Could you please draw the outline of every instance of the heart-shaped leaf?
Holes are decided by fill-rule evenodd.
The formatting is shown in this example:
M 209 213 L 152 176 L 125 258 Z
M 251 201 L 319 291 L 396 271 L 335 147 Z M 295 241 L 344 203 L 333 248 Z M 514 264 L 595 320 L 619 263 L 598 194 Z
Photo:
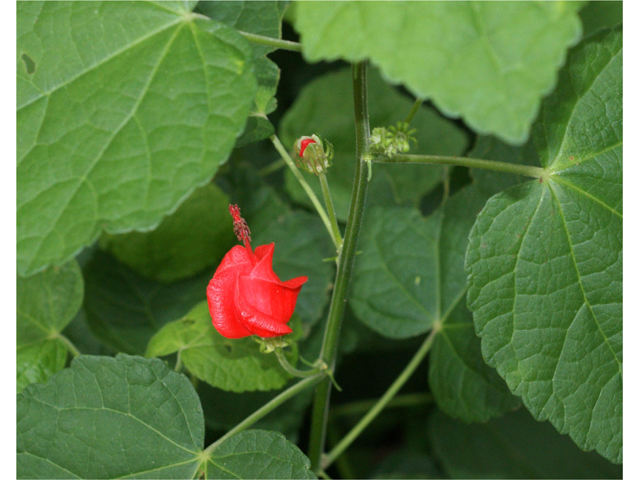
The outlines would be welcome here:
M 537 419 L 548 419 L 562 433 L 568 433 L 582 449 L 595 450 L 613 462 L 622 462 L 622 37 L 620 29 L 591 36 L 570 53 L 567 66 L 561 71 L 559 89 L 544 102 L 539 121 L 534 126 L 534 138 L 545 174 L 542 179 L 516 186 L 492 198 L 479 216 L 471 234 L 466 263 L 469 276 L 468 305 L 473 312 L 477 331 L 482 338 L 482 352 L 488 363 L 494 366 Z
M 235 30 L 192 13 L 195 2 L 63 2 L 28 2 L 18 4 L 18 85 L 17 89 L 18 161 L 17 181 L 18 231 L 18 271 L 23 274 L 35 272 L 51 264 L 59 264 L 93 242 L 102 230 L 113 233 L 153 228 L 198 186 L 210 180 L 221 162 L 225 161 L 245 124 L 256 90 L 250 45 Z

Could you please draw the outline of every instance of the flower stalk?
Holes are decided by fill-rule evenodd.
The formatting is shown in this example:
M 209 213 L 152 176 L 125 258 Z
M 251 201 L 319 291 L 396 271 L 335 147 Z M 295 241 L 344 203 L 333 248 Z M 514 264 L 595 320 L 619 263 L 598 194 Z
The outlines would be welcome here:
M 321 219 L 325 225 L 334 244 L 337 250 L 339 244 L 328 216 L 315 194 L 304 178 L 302 174 L 297 167 L 289 154 L 276 135 L 275 134 L 270 137 L 271 141 L 280 154 L 283 159 L 307 194 L 317 211 Z

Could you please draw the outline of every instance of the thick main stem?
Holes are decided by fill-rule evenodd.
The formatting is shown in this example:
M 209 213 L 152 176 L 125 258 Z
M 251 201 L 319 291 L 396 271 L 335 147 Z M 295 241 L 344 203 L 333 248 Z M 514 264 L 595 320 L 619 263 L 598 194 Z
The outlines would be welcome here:
M 422 155 L 402 154 L 398 154 L 391 157 L 374 157 L 372 161 L 378 163 L 413 163 L 453 165 L 492 170 L 507 173 L 518 174 L 538 178 L 544 177 L 549 174 L 542 168 L 533 166 L 521 165 L 504 162 L 466 157 L 448 156 Z
M 331 372 L 334 369 L 342 320 L 344 313 L 348 288 L 355 260 L 356 247 L 362 223 L 368 183 L 366 163 L 369 141 L 369 123 L 367 93 L 367 71 L 366 62 L 353 65 L 354 104 L 356 135 L 356 166 L 349 214 L 342 249 L 339 258 L 338 266 L 321 353 L 321 358 L 328 366 Z M 317 387 L 314 402 L 311 425 L 309 457 L 313 471 L 318 471 L 321 456 L 324 448 L 331 384 L 328 379 L 321 382 Z

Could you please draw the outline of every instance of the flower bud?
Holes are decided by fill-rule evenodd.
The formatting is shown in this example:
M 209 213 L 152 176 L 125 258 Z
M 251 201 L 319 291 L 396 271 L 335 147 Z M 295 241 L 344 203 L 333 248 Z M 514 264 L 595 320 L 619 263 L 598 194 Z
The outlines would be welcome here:
M 302 136 L 295 142 L 296 160 L 298 167 L 310 173 L 318 174 L 325 173 L 332 163 L 333 151 L 332 145 L 327 141 L 322 139 L 316 135 L 310 136 Z

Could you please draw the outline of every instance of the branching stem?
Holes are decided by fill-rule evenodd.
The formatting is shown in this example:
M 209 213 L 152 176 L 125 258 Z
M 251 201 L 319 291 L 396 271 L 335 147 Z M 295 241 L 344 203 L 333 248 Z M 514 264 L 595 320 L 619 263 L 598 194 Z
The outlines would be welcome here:
M 427 337 L 410 362 L 385 393 L 368 412 L 353 428 L 327 455 L 323 456 L 320 467 L 321 469 L 326 470 L 351 444 L 388 404 L 413 373 L 423 360 L 429 351 L 432 345 L 438 330 L 434 328 Z
M 398 154 L 392 157 L 373 157 L 372 161 L 376 163 L 413 163 L 454 165 L 491 170 L 507 173 L 523 175 L 538 178 L 544 177 L 548 175 L 545 169 L 538 167 L 513 164 L 511 163 L 465 157 L 449 156 L 423 155 L 403 154 Z
M 300 43 L 286 40 L 278 39 L 270 37 L 264 36 L 242 31 L 237 32 L 250 42 L 270 47 L 298 52 L 302 52 L 302 46 Z
M 326 207 L 331 225 L 334 233 L 334 237 L 337 239 L 338 243 L 337 248 L 338 254 L 340 253 L 343 241 L 339 227 L 337 221 L 334 207 L 329 188 L 327 179 L 325 173 L 319 173 L 319 178 L 325 202 Z

